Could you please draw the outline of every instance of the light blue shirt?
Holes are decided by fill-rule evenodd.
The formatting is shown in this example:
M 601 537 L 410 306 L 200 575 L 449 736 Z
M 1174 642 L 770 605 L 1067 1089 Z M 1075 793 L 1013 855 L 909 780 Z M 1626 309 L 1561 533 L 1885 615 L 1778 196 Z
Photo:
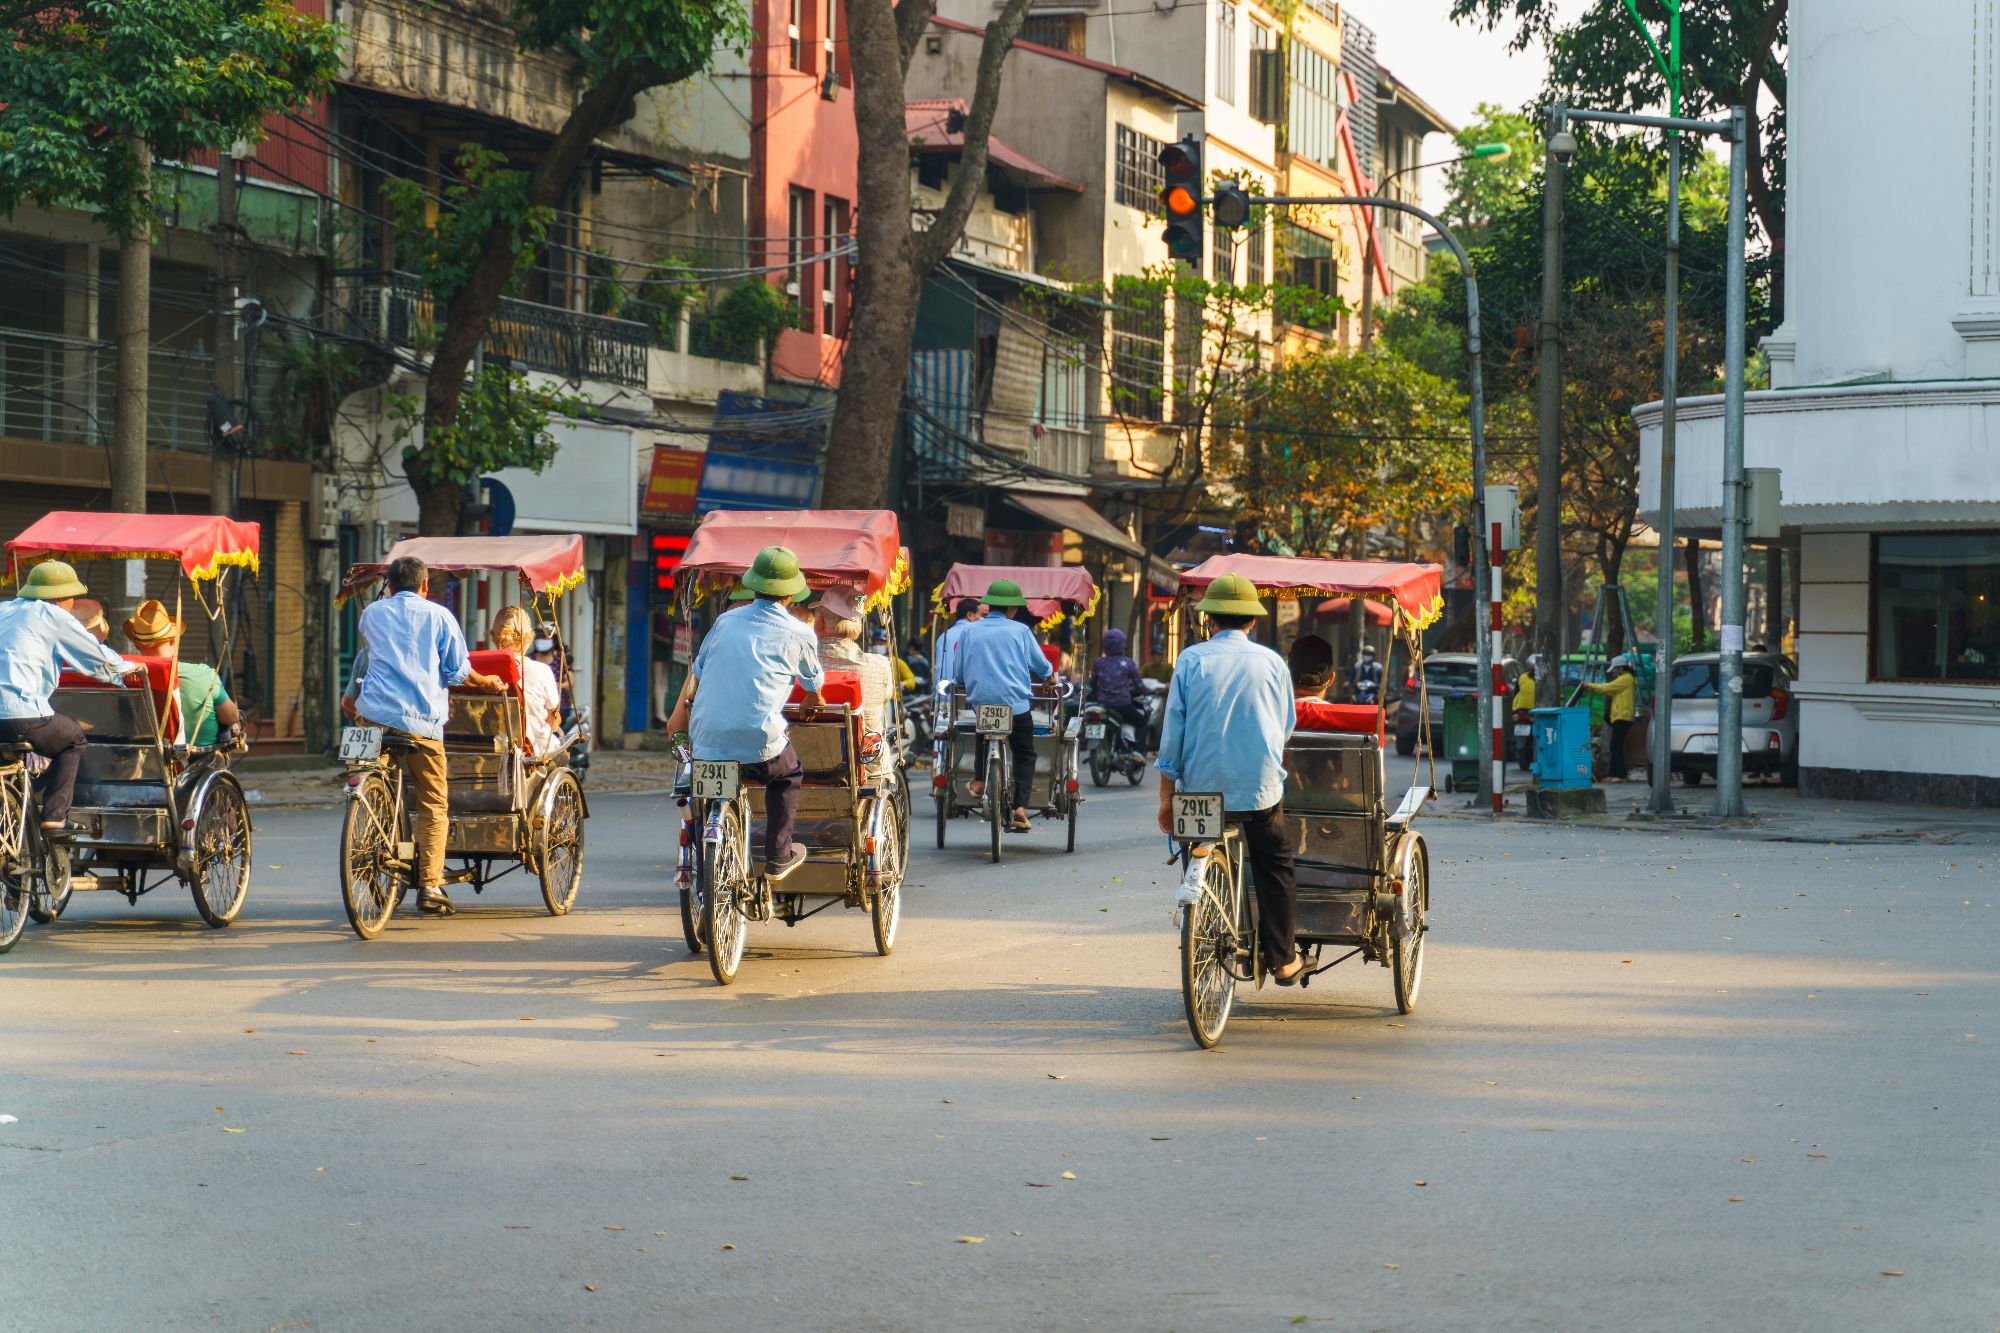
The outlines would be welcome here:
M 970 704 L 1007 704 L 1016 717 L 1032 709 L 1031 683 L 1047 678 L 1053 671 L 1029 627 L 996 611 L 964 628 L 950 649 L 956 654 L 955 677 L 964 687 Z
M 961 619 L 949 626 L 939 638 L 933 662 L 933 679 L 936 684 L 958 679 L 956 649 L 958 643 L 966 631 L 979 622 Z
M 1279 804 L 1284 788 L 1283 750 L 1294 729 L 1295 711 L 1288 667 L 1277 653 L 1248 639 L 1241 630 L 1226 630 L 1182 652 L 1175 663 L 1167 701 L 1157 768 L 1187 792 L 1222 792 L 1225 810 L 1250 814 Z
M 49 602 L 19 597 L 0 603 L 0 718 L 19 719 L 47 718 L 54 714 L 49 700 L 58 683 L 60 670 L 67 668 L 107 681 L 117 680 L 133 665 L 96 639 L 70 612 Z
M 692 674 L 699 683 L 691 709 L 689 732 L 695 758 L 760 764 L 781 754 L 789 740 L 782 712 L 796 679 L 808 692 L 820 689 L 824 678 L 815 634 L 780 602 L 759 599 L 719 617 L 705 637 L 693 663 Z
M 362 612 L 357 625 L 362 641 L 346 693 L 366 721 L 427 739 L 442 740 L 449 709 L 448 687 L 462 683 L 471 672 L 466 644 L 458 621 L 449 609 L 410 590 L 371 603 Z

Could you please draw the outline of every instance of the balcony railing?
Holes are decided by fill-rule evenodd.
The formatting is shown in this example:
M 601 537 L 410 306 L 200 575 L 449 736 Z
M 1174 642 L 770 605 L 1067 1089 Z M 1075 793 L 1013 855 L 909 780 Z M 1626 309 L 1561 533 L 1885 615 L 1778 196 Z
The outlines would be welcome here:
M 113 344 L 27 330 L 0 327 L 0 437 L 108 444 L 114 417 L 115 362 Z M 208 396 L 213 380 L 213 358 L 196 353 L 155 347 L 149 356 L 148 441 L 156 447 L 206 452 L 210 445 L 207 435 Z M 260 356 L 259 405 L 268 420 L 278 375 Z
M 510 362 L 522 369 L 551 373 L 570 381 L 593 380 L 635 388 L 646 387 L 646 352 L 652 341 L 651 330 L 643 323 L 581 313 L 511 298 L 503 298 L 489 326 L 484 344 L 487 355 Z M 389 345 L 427 351 L 448 314 L 413 274 L 379 271 L 345 271 L 339 274 L 344 303 L 363 333 Z

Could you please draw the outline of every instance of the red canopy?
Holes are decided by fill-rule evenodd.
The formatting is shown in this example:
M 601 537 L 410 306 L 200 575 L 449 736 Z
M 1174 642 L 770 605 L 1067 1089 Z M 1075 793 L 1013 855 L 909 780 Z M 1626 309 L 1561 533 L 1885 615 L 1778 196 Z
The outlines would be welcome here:
M 1183 590 L 1204 590 L 1216 577 L 1231 574 L 1248 577 L 1264 596 L 1287 599 L 1311 596 L 1358 597 L 1395 606 L 1408 629 L 1423 629 L 1442 615 L 1442 569 L 1438 565 L 1232 554 L 1212 557 L 1182 575 Z
M 216 579 L 227 565 L 258 569 L 259 525 L 210 515 L 141 514 L 54 510 L 5 545 L 8 553 L 6 581 L 12 582 L 24 568 L 46 559 L 66 557 L 176 559 L 190 581 Z
M 810 585 L 819 588 L 845 583 L 859 587 L 867 600 L 878 600 L 907 588 L 908 558 L 901 546 L 896 513 L 886 510 L 717 511 L 707 514 L 695 531 L 681 563 L 681 569 L 697 574 L 741 575 L 765 546 L 784 546 L 795 554 Z
M 1046 622 L 1063 614 L 1074 614 L 1078 620 L 1086 619 L 1095 609 L 1099 592 L 1088 571 L 1081 566 L 1007 566 L 954 564 L 932 595 L 933 606 L 941 609 L 964 597 L 982 598 L 994 581 L 1005 579 L 1018 583 L 1036 619 Z
M 1364 616 L 1368 624 L 1379 626 L 1390 626 L 1394 623 L 1395 612 L 1388 604 L 1376 601 L 1368 601 L 1363 599 Z M 1344 617 L 1349 613 L 1354 599 L 1346 597 L 1336 597 L 1321 602 L 1316 609 L 1316 615 L 1330 617 Z
M 452 575 L 488 571 L 509 571 L 518 574 L 534 593 L 558 596 L 584 582 L 583 541 L 578 534 L 536 534 L 515 536 L 413 537 L 394 544 L 381 563 L 352 565 L 344 576 L 338 596 L 344 600 L 381 578 L 389 562 L 411 555 L 423 561 L 430 569 Z

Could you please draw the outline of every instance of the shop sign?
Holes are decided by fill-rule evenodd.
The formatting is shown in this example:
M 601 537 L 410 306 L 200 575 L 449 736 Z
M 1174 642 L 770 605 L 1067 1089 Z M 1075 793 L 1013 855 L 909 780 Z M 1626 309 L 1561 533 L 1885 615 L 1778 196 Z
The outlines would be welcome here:
M 655 447 L 648 480 L 641 507 L 642 512 L 649 516 L 693 514 L 706 456 L 700 452 L 669 447 Z

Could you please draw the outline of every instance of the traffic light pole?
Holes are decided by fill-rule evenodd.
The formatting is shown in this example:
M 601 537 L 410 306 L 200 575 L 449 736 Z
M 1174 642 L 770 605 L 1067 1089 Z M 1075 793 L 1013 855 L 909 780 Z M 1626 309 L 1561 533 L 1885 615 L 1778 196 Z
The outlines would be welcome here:
M 1412 215 L 1436 230 L 1461 265 L 1466 285 L 1469 412 L 1472 449 L 1472 553 L 1475 602 L 1491 596 L 1492 578 L 1487 550 L 1489 529 L 1485 509 L 1486 477 L 1485 423 L 1478 287 L 1473 265 L 1462 242 L 1441 219 L 1419 207 L 1402 201 L 1371 196 L 1250 196 L 1232 184 L 1224 184 L 1206 201 L 1219 217 L 1244 215 L 1235 211 L 1244 203 L 1252 206 L 1295 205 L 1378 208 Z M 1496 755 L 1492 720 L 1502 703 L 1492 688 L 1493 664 L 1497 649 L 1487 616 L 1475 614 L 1478 661 L 1478 695 L 1481 725 L 1477 727 L 1479 750 L 1479 807 L 1498 811 L 1501 795 L 1493 780 Z M 1421 672 L 1421 661 L 1411 665 Z

